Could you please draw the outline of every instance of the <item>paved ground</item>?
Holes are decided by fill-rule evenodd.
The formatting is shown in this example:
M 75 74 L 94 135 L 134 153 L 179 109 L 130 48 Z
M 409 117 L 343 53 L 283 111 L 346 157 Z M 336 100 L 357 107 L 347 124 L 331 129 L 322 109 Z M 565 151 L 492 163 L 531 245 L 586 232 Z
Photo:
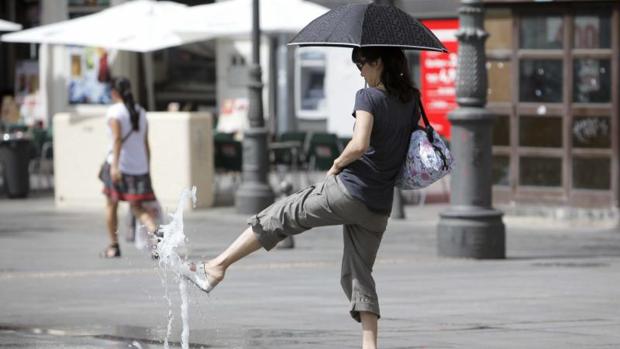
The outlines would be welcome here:
M 435 250 L 435 228 L 439 212 L 446 206 L 407 207 L 407 220 L 390 222 L 375 269 L 382 310 L 380 348 L 620 348 L 620 233 L 603 222 L 593 225 L 582 222 L 566 222 L 507 216 L 507 260 L 483 261 L 437 258 Z M 51 196 L 37 195 L 26 200 L 0 199 L 0 348 L 162 348 L 170 306 L 164 296 L 164 285 L 168 285 L 175 325 L 169 338 L 174 348 L 180 339 L 179 298 L 176 280 L 170 276 L 165 283 L 151 260 L 128 244 L 123 244 L 123 259 L 101 260 L 96 255 L 106 244 L 102 212 L 55 210 Z M 226 280 L 209 297 L 191 290 L 190 341 L 195 348 L 359 348 L 359 325 L 349 318 L 346 300 L 338 284 L 342 243 L 339 228 L 324 228 L 305 233 L 296 239 L 297 249 L 254 254 L 232 268 Z M 191 245 L 190 256 L 214 255 L 243 230 L 245 217 L 236 214 L 230 207 L 187 213 L 185 230 Z

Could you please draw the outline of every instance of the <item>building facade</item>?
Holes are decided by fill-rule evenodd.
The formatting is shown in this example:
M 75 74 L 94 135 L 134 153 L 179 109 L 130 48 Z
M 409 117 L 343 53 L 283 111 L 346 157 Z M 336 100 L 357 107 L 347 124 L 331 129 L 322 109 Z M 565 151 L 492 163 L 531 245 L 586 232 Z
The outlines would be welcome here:
M 620 1 L 562 1 L 547 4 L 533 1 L 486 1 L 487 8 L 485 26 L 490 35 L 486 45 L 489 84 L 488 109 L 497 115 L 493 140 L 493 158 L 494 197 L 497 202 L 535 203 L 579 207 L 617 207 L 619 192 L 619 147 L 620 63 Z
M 498 203 L 534 203 L 581 207 L 617 207 L 620 201 L 620 86 L 620 2 L 605 0 L 543 2 L 532 0 L 484 0 L 486 11 L 485 28 L 490 35 L 486 45 L 489 86 L 487 107 L 498 116 L 494 128 L 493 157 L 494 200 Z M 294 91 L 295 116 L 299 126 L 315 130 L 334 131 L 346 136 L 352 129 L 351 125 L 334 122 L 350 112 L 350 103 L 344 98 L 363 84 L 354 68 L 349 65 L 348 52 L 320 51 L 314 52 L 295 52 Z M 225 56 L 222 46 L 212 42 L 196 46 L 165 50 L 154 54 L 157 109 L 165 109 L 169 102 L 184 100 L 190 109 L 205 106 L 218 110 L 218 103 L 237 87 L 221 86 L 231 79 L 231 69 L 218 69 L 217 62 L 244 65 L 244 59 Z M 23 0 L 10 0 L 0 3 L 0 14 L 3 18 L 22 23 L 26 28 L 97 11 L 122 0 Z M 459 0 L 394 0 L 395 5 L 421 20 L 458 20 Z M 0 85 L 3 91 L 13 90 L 17 84 L 14 72 L 20 60 L 37 60 L 40 54 L 36 45 L 2 44 L 0 48 Z M 415 80 L 424 92 L 426 79 L 422 75 L 425 58 L 415 52 L 408 52 Z M 53 70 L 40 73 L 42 85 L 59 84 L 61 91 L 67 83 L 56 79 Z M 63 105 L 47 107 L 50 112 L 66 110 L 67 91 L 49 98 L 51 102 L 61 100 Z M 123 71 L 140 72 L 140 59 L 128 57 Z M 312 0 L 331 9 L 350 2 L 343 0 Z M 65 63 L 68 55 L 50 50 L 47 54 Z M 263 80 L 267 85 L 276 77 L 266 68 Z M 273 92 L 265 92 L 266 106 L 273 106 Z M 187 0 L 188 5 L 211 2 Z M 264 56 L 263 65 L 270 66 L 272 62 Z M 245 87 L 238 86 L 240 96 L 245 93 Z M 345 92 L 342 87 L 343 81 L 348 83 Z M 239 56 L 248 56 L 242 49 Z M 266 115 L 276 114 L 272 109 Z M 244 70 L 238 69 L 241 77 Z

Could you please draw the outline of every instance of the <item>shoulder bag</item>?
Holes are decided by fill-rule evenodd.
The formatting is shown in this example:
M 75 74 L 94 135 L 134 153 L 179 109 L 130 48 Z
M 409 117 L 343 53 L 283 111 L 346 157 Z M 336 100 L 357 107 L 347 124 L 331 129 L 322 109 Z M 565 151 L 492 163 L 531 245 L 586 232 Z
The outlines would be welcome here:
M 424 188 L 430 185 L 451 172 L 454 165 L 454 160 L 447 146 L 443 140 L 432 127 L 425 113 L 421 98 L 418 102 L 421 115 L 424 123 L 424 128 L 416 125 L 410 137 L 410 141 L 405 161 L 396 180 L 396 187 L 400 189 L 409 190 Z

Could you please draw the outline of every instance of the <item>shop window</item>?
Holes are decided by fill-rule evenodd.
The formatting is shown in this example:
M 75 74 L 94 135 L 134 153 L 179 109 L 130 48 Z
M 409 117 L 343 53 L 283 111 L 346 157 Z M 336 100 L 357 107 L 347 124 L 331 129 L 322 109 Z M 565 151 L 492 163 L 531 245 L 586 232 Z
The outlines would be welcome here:
M 579 49 L 611 48 L 611 15 L 612 10 L 608 9 L 606 13 L 583 15 L 574 16 L 574 48 Z
M 560 187 L 562 184 L 562 159 L 554 157 L 542 157 L 524 156 L 520 158 L 519 181 L 521 185 L 532 186 Z
M 573 95 L 573 101 L 581 103 L 606 103 L 610 102 L 611 94 L 610 95 L 611 85 L 611 68 L 609 59 L 588 59 L 575 59 L 573 67 L 574 74 Z
M 510 10 L 504 9 L 491 9 L 486 12 L 484 25 L 485 29 L 490 35 L 486 43 L 486 49 L 488 50 L 505 49 L 512 49 L 512 39 L 513 35 L 512 30 L 512 16 Z
M 573 147 L 578 148 L 598 148 L 609 149 L 611 146 L 611 121 L 609 117 L 575 117 L 573 121 L 572 134 Z
M 538 102 L 557 103 L 562 102 L 563 81 L 562 60 L 558 59 L 524 59 L 520 61 L 519 93 L 521 102 Z
M 525 16 L 521 18 L 520 28 L 520 48 L 525 49 L 562 49 L 564 45 L 563 40 L 563 20 L 561 16 L 534 15 L 535 16 Z
M 497 155 L 492 157 L 492 177 L 493 185 L 505 186 L 509 186 L 510 164 L 510 157 L 501 155 L 501 156 Z
M 316 117 L 324 117 L 325 111 L 325 53 L 308 50 L 299 53 L 298 60 L 298 99 L 298 112 L 301 117 L 315 116 Z
M 66 50 L 69 52 L 68 58 L 70 65 L 70 74 L 67 79 L 68 99 L 69 104 L 107 104 L 111 102 L 110 85 L 110 81 L 111 75 L 109 63 L 109 54 L 107 50 L 99 48 L 85 47 L 71 47 Z
M 504 115 L 496 116 L 493 126 L 493 140 L 492 142 L 494 146 L 510 146 L 510 121 L 509 117 Z
M 611 163 L 610 159 L 606 157 L 592 158 L 587 158 L 573 157 L 573 187 L 577 189 L 608 190 L 610 189 L 611 177 Z
M 511 67 L 511 61 L 493 61 L 489 60 L 487 63 L 488 81 L 488 102 L 509 102 L 512 100 Z
M 174 86 L 179 90 L 186 90 L 195 89 L 199 87 L 204 89 L 206 85 L 212 85 L 216 78 L 216 73 L 214 53 L 214 42 L 210 42 L 178 47 L 169 48 L 166 53 L 165 65 L 167 81 L 164 83 L 170 86 Z M 247 70 L 242 69 L 244 74 L 237 76 L 241 86 L 245 87 L 248 77 Z M 235 56 L 235 58 L 243 61 L 243 57 Z M 239 64 L 243 67 L 244 62 Z
M 563 144 L 562 139 L 562 118 L 558 117 L 523 116 L 521 116 L 519 120 L 519 146 L 536 147 L 561 148 Z

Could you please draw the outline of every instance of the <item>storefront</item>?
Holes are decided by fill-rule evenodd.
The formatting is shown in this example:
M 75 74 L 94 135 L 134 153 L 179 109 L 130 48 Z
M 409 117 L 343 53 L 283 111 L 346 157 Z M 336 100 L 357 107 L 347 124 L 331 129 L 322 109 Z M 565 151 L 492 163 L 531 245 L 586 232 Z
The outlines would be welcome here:
M 494 198 L 496 202 L 540 203 L 585 207 L 614 207 L 618 205 L 619 191 L 619 130 L 618 126 L 620 98 L 619 88 L 620 42 L 620 3 L 608 1 L 566 2 L 547 4 L 530 1 L 487 1 L 485 28 L 491 34 L 486 44 L 489 84 L 488 109 L 497 114 L 494 130 L 493 157 Z

